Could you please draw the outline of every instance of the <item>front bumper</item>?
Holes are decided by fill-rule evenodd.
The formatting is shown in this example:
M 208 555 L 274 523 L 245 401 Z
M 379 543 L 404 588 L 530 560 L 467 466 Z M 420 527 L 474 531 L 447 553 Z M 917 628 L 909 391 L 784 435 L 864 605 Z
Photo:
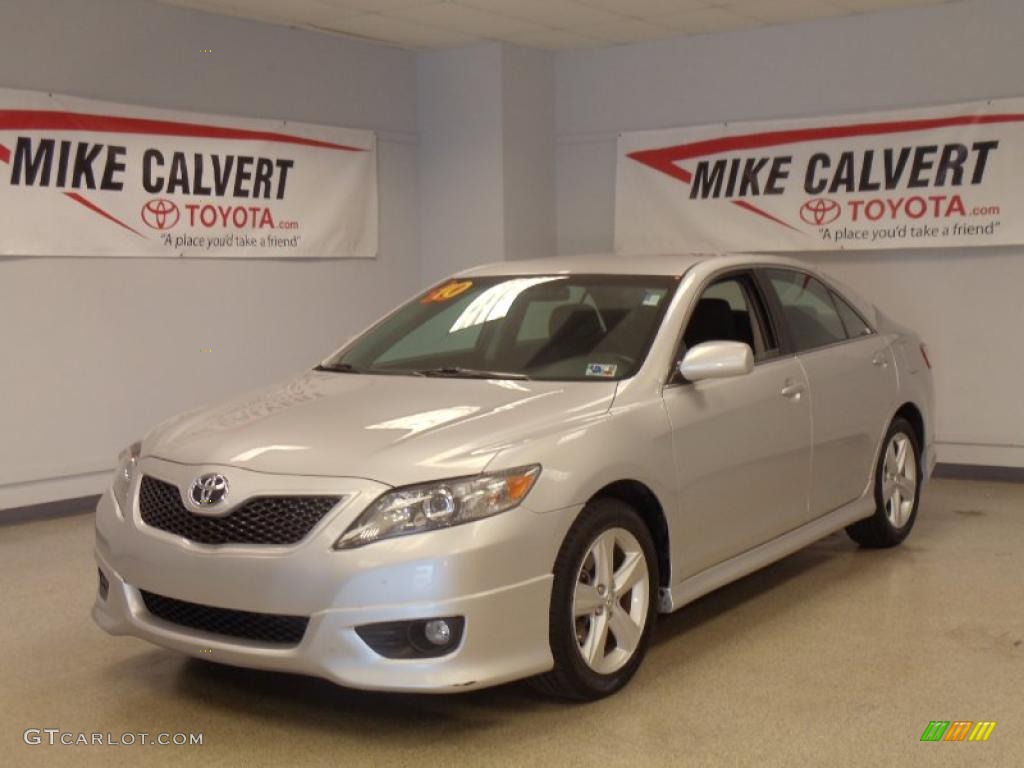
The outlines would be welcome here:
M 551 569 L 559 546 L 578 509 L 539 514 L 522 507 L 476 523 L 377 543 L 353 550 L 335 551 L 331 546 L 345 528 L 385 487 L 368 481 L 348 478 L 285 478 L 229 468 L 186 466 L 145 458 L 140 471 L 178 485 L 204 471 L 229 473 L 233 485 L 248 495 L 302 489 L 307 493 L 349 494 L 303 541 L 288 547 L 202 546 L 142 524 L 137 507 L 137 488 L 131 489 L 132 508 L 123 514 L 109 490 L 97 507 L 96 560 L 109 583 L 106 599 L 97 596 L 91 616 L 109 634 L 135 636 L 196 657 L 239 666 L 293 672 L 326 678 L 342 685 L 364 689 L 439 692 L 480 688 L 543 672 L 553 667 L 548 638 Z M 283 646 L 209 633 L 165 621 L 148 613 L 139 589 L 202 605 L 254 612 L 309 616 L 308 628 L 297 646 Z M 435 658 L 389 659 L 375 653 L 354 630 L 366 624 L 439 616 L 465 616 L 463 641 L 450 654 Z

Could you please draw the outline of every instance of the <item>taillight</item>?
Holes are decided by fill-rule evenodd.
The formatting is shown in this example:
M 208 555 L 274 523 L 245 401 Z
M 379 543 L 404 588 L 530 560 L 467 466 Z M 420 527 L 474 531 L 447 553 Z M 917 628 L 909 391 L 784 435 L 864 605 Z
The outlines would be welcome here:
M 924 361 L 928 368 L 931 369 L 932 367 L 927 351 L 927 345 L 921 342 L 920 347 L 921 354 Z

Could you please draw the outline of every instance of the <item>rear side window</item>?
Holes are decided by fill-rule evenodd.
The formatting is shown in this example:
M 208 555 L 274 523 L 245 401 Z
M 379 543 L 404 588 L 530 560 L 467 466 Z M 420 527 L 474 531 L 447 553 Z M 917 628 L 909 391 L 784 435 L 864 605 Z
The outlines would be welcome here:
M 860 315 L 852 306 L 839 295 L 832 291 L 832 297 L 846 331 L 848 338 L 854 338 L 869 335 L 873 332 Z
M 847 335 L 842 321 L 828 289 L 818 280 L 807 274 L 785 269 L 767 269 L 764 274 L 779 301 L 787 324 L 791 332 L 797 351 L 804 351 L 846 340 Z

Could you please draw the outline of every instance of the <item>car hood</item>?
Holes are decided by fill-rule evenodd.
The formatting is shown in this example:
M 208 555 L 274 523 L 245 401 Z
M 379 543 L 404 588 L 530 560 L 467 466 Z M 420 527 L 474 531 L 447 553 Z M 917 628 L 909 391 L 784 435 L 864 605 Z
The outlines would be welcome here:
M 288 382 L 237 398 L 219 406 L 192 411 L 161 424 L 144 439 L 142 453 L 178 463 L 227 465 L 267 473 L 361 477 L 395 486 L 481 472 L 502 447 L 603 416 L 610 407 L 617 386 L 614 382 L 552 382 L 366 375 L 311 371 Z

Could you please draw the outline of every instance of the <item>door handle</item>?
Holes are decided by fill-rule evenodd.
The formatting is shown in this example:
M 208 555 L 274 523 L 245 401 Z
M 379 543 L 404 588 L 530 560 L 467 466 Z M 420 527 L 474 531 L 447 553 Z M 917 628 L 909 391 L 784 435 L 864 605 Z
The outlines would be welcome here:
M 781 389 L 781 395 L 789 399 L 798 400 L 806 390 L 804 384 L 799 382 L 789 382 Z
M 888 359 L 885 353 L 877 353 L 872 359 L 872 365 L 884 368 L 888 366 Z

